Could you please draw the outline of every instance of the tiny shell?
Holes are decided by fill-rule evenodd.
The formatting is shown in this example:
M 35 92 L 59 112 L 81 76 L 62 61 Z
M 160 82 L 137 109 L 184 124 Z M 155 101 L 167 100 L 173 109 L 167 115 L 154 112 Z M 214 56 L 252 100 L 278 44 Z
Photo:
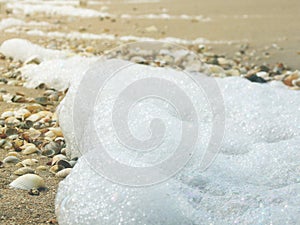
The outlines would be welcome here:
M 1 114 L 1 118 L 5 119 L 9 117 L 13 117 L 14 116 L 14 112 L 11 111 L 7 111 Z
M 6 142 L 6 140 L 5 139 L 1 139 L 0 142 L 0 147 L 2 147 Z
M 60 166 L 64 168 L 72 168 L 71 164 L 67 161 L 65 160 L 60 160 L 56 163 L 59 167 Z
M 19 170 L 14 171 L 14 174 L 17 175 L 18 175 L 30 174 L 28 173 L 33 174 L 35 173 L 34 169 L 33 169 L 29 167 L 23 167 L 21 168 L 17 169 Z
M 32 154 L 37 152 L 38 150 L 39 149 L 35 146 L 29 146 L 23 150 L 22 153 L 26 155 Z
M 60 154 L 58 155 L 57 155 L 53 157 L 51 165 L 55 165 L 59 160 L 67 160 L 67 157 L 64 155 Z
M 32 166 L 38 163 L 38 160 L 34 159 L 26 159 L 24 160 L 20 163 L 24 166 Z
M 12 156 L 19 157 L 19 154 L 16 152 L 10 152 L 5 156 Z
M 34 104 L 30 105 L 26 105 L 28 106 L 24 107 L 32 113 L 34 113 L 42 109 L 43 107 L 41 105 L 37 104 Z
M 53 127 L 48 129 L 53 132 L 57 137 L 63 137 L 63 135 L 62 131 L 60 127 L 54 127 L 56 128 Z
M 3 162 L 6 163 L 15 163 L 15 164 L 19 162 L 20 160 L 15 156 L 6 156 L 8 157 L 4 158 Z
M 54 132 L 53 131 L 49 131 L 45 133 L 45 137 L 47 137 L 51 139 L 54 139 L 56 136 Z
M 48 167 L 46 166 L 41 165 L 43 166 L 39 166 L 35 169 L 39 170 L 44 171 L 48 169 Z
M 65 169 L 64 169 L 56 173 L 55 176 L 60 178 L 64 178 L 70 174 L 72 169 L 71 168 L 67 168 Z
M 46 149 L 42 151 L 42 155 L 50 157 L 48 156 L 54 156 L 55 155 L 55 151 L 51 149 L 47 150 L 49 149 Z
M 44 180 L 40 176 L 33 174 L 26 174 L 24 175 L 23 175 L 14 180 L 11 184 L 10 182 L 10 187 L 18 189 L 29 190 L 33 188 L 40 189 L 45 188 L 45 184 Z
M 34 140 L 38 138 L 41 134 L 41 132 L 40 131 L 33 128 L 31 128 L 28 130 L 29 136 L 30 138 Z
M 59 171 L 65 168 L 62 167 L 57 165 L 52 166 L 49 170 L 49 172 L 53 173 L 54 174 L 55 174 Z
M 36 122 L 42 117 L 40 115 L 36 113 L 37 114 L 33 114 L 29 116 L 26 120 L 33 121 L 31 122 Z
M 61 145 L 59 143 L 52 141 L 51 142 L 46 145 L 45 145 L 44 149 L 47 150 L 52 150 L 56 153 L 55 154 L 59 153 L 61 149 Z

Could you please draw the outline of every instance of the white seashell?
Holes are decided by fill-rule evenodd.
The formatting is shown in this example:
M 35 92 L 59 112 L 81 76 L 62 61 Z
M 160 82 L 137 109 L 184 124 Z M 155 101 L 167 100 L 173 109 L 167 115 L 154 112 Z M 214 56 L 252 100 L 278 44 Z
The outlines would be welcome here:
M 13 147 L 12 143 L 8 141 L 6 141 L 2 147 L 6 148 L 4 149 L 9 149 Z
M 19 137 L 18 134 L 14 134 L 16 135 L 11 135 L 8 137 L 10 140 L 14 140 L 18 138 Z
M 64 178 L 68 176 L 71 172 L 72 169 L 71 168 L 68 168 L 64 169 L 56 173 L 55 176 L 60 178 Z
M 26 159 L 24 160 L 20 163 L 24 166 L 32 166 L 38 163 L 38 160 L 34 159 Z
M 62 154 L 57 154 L 59 155 L 55 155 L 52 160 L 52 165 L 54 165 L 60 160 L 67 160 L 67 157 L 66 156 Z
M 48 167 L 46 166 L 40 165 L 42 166 L 39 166 L 35 169 L 40 170 L 44 171 L 48 169 Z
M 14 163 L 15 164 L 19 162 L 20 160 L 15 156 L 6 156 L 8 157 L 4 158 L 3 162 L 6 163 Z
M 31 122 L 36 122 L 42 117 L 40 115 L 36 113 L 37 114 L 33 114 L 29 116 L 26 120 L 33 121 Z
M 34 140 L 38 138 L 41 134 L 41 132 L 40 131 L 33 128 L 30 128 L 28 132 L 29 133 L 29 137 Z
M 20 109 L 16 111 L 15 110 L 15 114 L 14 112 L 16 118 L 24 120 L 25 119 L 31 115 L 30 111 L 24 108 Z
M 40 117 L 41 118 L 47 118 L 45 117 L 51 118 L 53 113 L 49 111 L 41 111 L 37 113 Z
M 5 156 L 11 156 L 20 157 L 20 155 L 16 152 L 10 152 Z
M 45 133 L 45 137 L 47 137 L 51 139 L 54 139 L 56 136 L 54 132 L 53 131 L 49 131 Z
M 8 123 L 13 124 L 17 124 L 21 122 L 15 117 L 9 117 L 5 119 L 5 122 Z
M 2 119 L 5 119 L 9 117 L 13 117 L 14 116 L 14 112 L 11 111 L 7 111 L 1 114 L 1 116 Z
M 48 129 L 53 132 L 57 137 L 63 137 L 63 135 L 62 131 L 60 127 L 53 127 Z
M 1 139 L 0 142 L 0 147 L 2 147 L 6 142 L 6 140 L 5 139 Z
M 22 153 L 26 155 L 32 154 L 37 152 L 39 149 L 35 146 L 29 146 L 23 150 Z
M 40 176 L 33 174 L 26 174 L 19 177 L 11 183 L 10 182 L 10 187 L 18 189 L 27 190 L 29 190 L 33 188 L 40 189 L 45 188 L 45 184 L 44 180 Z
M 30 174 L 28 173 L 33 174 L 35 173 L 34 169 L 33 169 L 29 167 L 23 167 L 21 168 L 17 169 L 19 170 L 14 171 L 14 174 L 17 175 L 18 175 Z
M 32 143 L 25 143 L 24 145 L 20 147 L 22 150 L 23 150 L 29 147 L 34 147 L 36 146 Z

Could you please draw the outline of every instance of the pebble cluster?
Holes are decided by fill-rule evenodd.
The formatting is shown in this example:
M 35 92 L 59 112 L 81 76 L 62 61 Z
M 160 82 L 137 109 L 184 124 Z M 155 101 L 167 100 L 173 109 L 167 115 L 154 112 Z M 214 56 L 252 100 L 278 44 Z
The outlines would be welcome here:
M 47 189 L 47 181 L 45 177 L 51 175 L 63 179 L 70 173 L 77 160 L 68 158 L 66 146 L 62 131 L 61 131 L 55 111 L 56 107 L 65 95 L 65 92 L 56 91 L 42 84 L 38 87 L 43 94 L 34 98 L 26 96 L 26 94 L 18 91 L 11 93 L 4 88 L 0 88 L 0 102 L 11 103 L 12 109 L 7 110 L 0 115 L 0 147 L 1 155 L 5 155 L 0 160 L 0 169 L 13 168 L 13 173 L 11 174 L 12 182 L 8 185 L 13 188 L 27 190 L 30 195 L 39 195 L 40 191 Z M 1 76 L 0 83 L 12 86 L 23 86 L 24 82 L 23 78 L 18 70 L 24 63 L 1 56 L 2 63 L 4 61 L 7 66 L 0 68 Z M 40 63 L 36 61 L 26 63 Z

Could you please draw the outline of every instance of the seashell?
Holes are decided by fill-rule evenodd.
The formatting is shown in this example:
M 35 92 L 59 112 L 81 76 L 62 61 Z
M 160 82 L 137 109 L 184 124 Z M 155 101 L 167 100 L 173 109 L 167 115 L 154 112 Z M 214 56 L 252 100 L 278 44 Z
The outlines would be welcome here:
M 10 140 L 14 140 L 18 138 L 19 137 L 18 134 L 14 134 L 16 135 L 12 135 L 8 137 Z
M 27 166 L 32 166 L 38 163 L 38 160 L 34 159 L 26 159 L 21 162 L 21 163 L 24 167 Z
M 72 167 L 68 161 L 64 160 L 60 160 L 56 163 L 59 167 L 60 166 L 64 168 L 72 168 Z
M 6 142 L 6 140 L 5 139 L 1 139 L 0 142 L 0 147 L 2 147 Z
M 26 174 L 19 177 L 12 182 L 10 183 L 10 187 L 18 189 L 27 190 L 29 190 L 33 188 L 40 190 L 45 188 L 45 184 L 44 180 L 40 176 L 33 174 Z
M 70 162 L 69 160 L 69 164 L 72 166 L 70 167 L 74 167 L 77 162 L 78 161 L 72 160 Z
M 25 103 L 26 102 L 26 98 L 24 96 L 18 95 L 14 95 L 11 100 L 12 102 L 21 103 Z
M 288 86 L 292 87 L 293 85 L 293 81 L 299 79 L 300 77 L 300 72 L 298 71 L 296 71 L 288 75 L 283 79 L 283 83 Z
M 12 156 L 19 157 L 20 155 L 16 152 L 10 152 L 5 156 Z
M 300 87 L 300 78 L 296 80 L 293 80 L 292 83 L 294 86 Z
M 68 176 L 71 172 L 73 170 L 71 168 L 68 168 L 64 169 L 56 173 L 55 176 L 60 178 L 64 178 Z
M 41 134 L 41 132 L 40 131 L 33 128 L 30 128 L 28 132 L 29 133 L 29 137 L 34 140 L 38 138 Z
M 20 168 L 18 170 L 14 171 L 15 176 L 16 175 L 20 175 L 29 174 L 29 173 L 34 174 L 35 173 L 34 169 L 33 169 L 29 167 L 24 167 Z
M 25 141 L 25 145 L 24 143 L 22 147 L 21 145 L 21 148 L 22 150 L 27 149 L 25 148 L 32 146 L 36 146 L 32 143 L 26 143 Z
M 9 136 L 13 135 L 18 134 L 18 130 L 14 128 L 8 128 L 5 133 L 6 133 L 7 136 Z
M 5 123 L 10 124 L 19 124 L 20 122 L 17 118 L 13 117 L 9 117 L 5 119 Z
M 38 115 L 42 118 L 48 117 L 52 117 L 52 115 L 53 113 L 49 111 L 41 111 L 37 113 L 39 114 Z
M 25 119 L 33 122 L 36 122 L 42 117 L 36 113 L 37 114 L 33 114 L 31 115 L 27 118 Z
M 48 129 L 53 132 L 56 136 L 57 137 L 63 137 L 63 135 L 62 131 L 60 127 L 54 127 L 56 128 L 53 127 Z
M 49 131 L 45 133 L 45 137 L 52 139 L 54 139 L 56 136 L 54 132 L 53 131 Z
M 22 152 L 23 154 L 27 155 L 35 153 L 39 150 L 36 146 L 29 146 L 25 148 Z
M 14 163 L 15 164 L 19 162 L 20 160 L 15 156 L 6 156 L 8 157 L 4 158 L 3 162 L 6 163 Z
M 1 114 L 1 116 L 2 119 L 5 119 L 9 117 L 13 117 L 14 116 L 14 112 L 11 111 L 7 111 Z
M 2 147 L 6 148 L 4 149 L 9 149 L 13 147 L 12 143 L 8 141 L 6 141 Z
M 59 143 L 52 141 L 51 142 L 46 145 L 45 145 L 44 149 L 47 150 L 52 150 L 56 153 L 55 154 L 59 153 L 61 149 L 61 145 Z
M 62 167 L 57 165 L 52 166 L 49 170 L 49 172 L 53 173 L 54 174 L 55 174 L 59 171 L 65 168 Z
M 55 156 L 54 156 L 52 160 L 51 165 L 55 165 L 59 160 L 67 160 L 67 157 L 65 155 L 59 154 Z
M 48 156 L 53 156 L 57 153 L 52 149 L 48 149 L 50 150 L 46 149 L 42 151 L 42 155 L 50 157 Z
M 46 166 L 40 165 L 42 166 L 39 166 L 35 169 L 38 170 L 44 171 L 48 169 L 48 167 Z
M 43 109 L 43 107 L 41 105 L 37 104 L 31 104 L 33 105 L 28 105 L 24 108 L 30 111 L 31 113 L 35 113 Z
M 32 56 L 28 58 L 24 63 L 25 64 L 40 64 L 41 62 L 39 58 L 39 56 Z

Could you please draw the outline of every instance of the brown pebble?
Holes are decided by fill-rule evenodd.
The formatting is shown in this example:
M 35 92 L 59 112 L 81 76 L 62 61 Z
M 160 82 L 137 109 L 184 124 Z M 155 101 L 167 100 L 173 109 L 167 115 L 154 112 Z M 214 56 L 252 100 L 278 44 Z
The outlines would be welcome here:
M 295 80 L 299 78 L 299 74 L 295 73 L 292 73 L 294 74 L 288 75 L 285 79 L 284 77 L 283 83 L 288 86 L 292 87 L 293 85 L 293 80 Z

